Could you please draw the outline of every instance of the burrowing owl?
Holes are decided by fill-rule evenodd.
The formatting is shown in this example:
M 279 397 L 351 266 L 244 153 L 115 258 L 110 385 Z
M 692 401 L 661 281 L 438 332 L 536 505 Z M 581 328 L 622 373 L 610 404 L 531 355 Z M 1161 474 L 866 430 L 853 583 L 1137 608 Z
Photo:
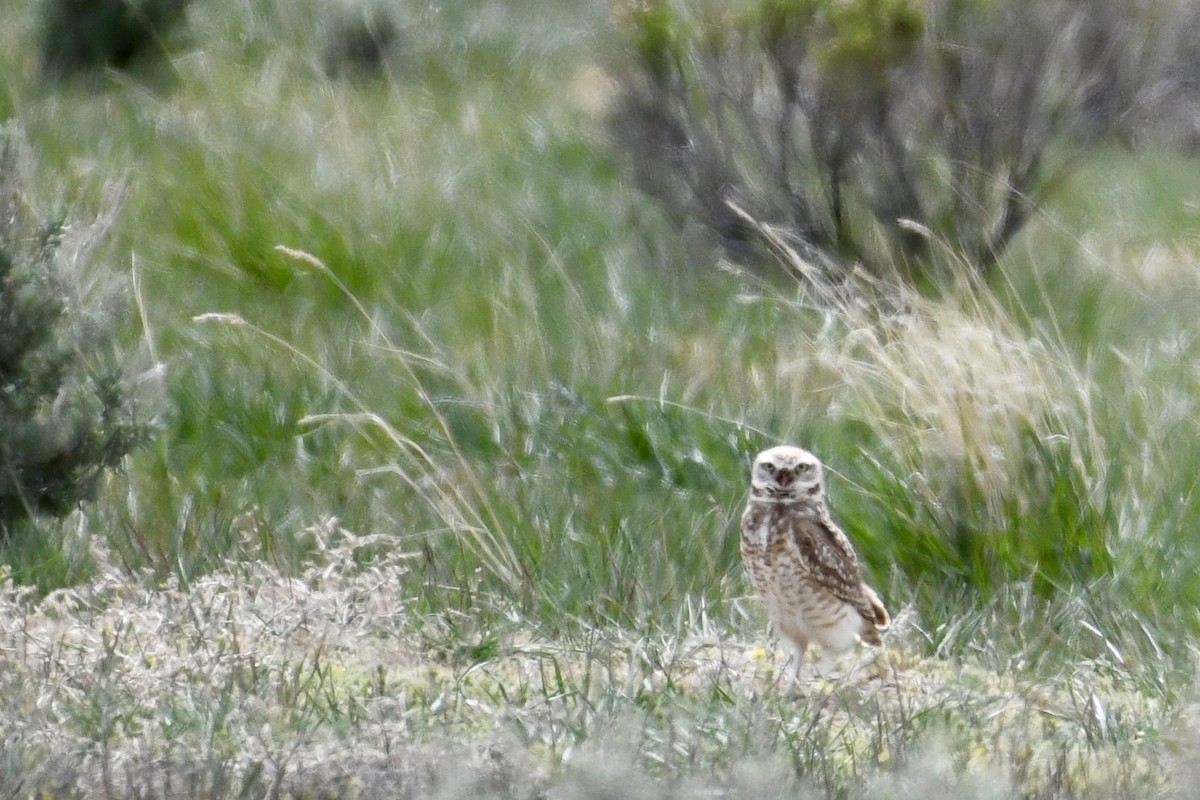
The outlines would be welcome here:
M 890 623 L 889 615 L 875 591 L 863 582 L 857 558 L 848 539 L 831 520 L 825 503 L 822 465 L 810 452 L 791 446 L 779 446 L 760 452 L 752 466 L 750 498 L 742 519 L 741 552 L 752 583 L 766 605 L 768 615 L 784 639 L 795 648 L 797 674 L 809 643 L 818 643 L 826 656 L 848 649 L 858 641 L 880 645 L 880 634 Z

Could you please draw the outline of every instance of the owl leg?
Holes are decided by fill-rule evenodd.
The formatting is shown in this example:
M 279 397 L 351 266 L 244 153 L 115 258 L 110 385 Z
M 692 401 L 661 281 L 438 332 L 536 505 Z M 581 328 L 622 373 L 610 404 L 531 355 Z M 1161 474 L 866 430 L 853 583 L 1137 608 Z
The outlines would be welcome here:
M 820 651 L 820 657 L 816 660 L 815 667 L 816 672 L 819 678 L 824 679 L 831 675 L 834 662 L 834 657 L 832 653 L 829 649 L 823 646 Z
M 791 652 L 792 672 L 792 681 L 796 683 L 799 679 L 804 660 L 805 655 L 809 642 L 807 637 L 795 631 L 785 631 L 783 637 Z

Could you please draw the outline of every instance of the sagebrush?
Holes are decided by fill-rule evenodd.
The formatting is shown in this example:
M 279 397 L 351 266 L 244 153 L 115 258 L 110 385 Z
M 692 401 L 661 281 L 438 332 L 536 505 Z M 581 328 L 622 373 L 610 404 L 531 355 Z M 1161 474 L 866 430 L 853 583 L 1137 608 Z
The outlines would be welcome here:
M 924 3 L 913 0 L 764 0 L 735 4 L 689 4 L 657 0 L 623 5 L 622 26 L 631 57 L 614 70 L 620 85 L 611 125 L 617 147 L 637 182 L 681 224 L 706 230 L 736 260 L 765 272 L 774 271 L 775 263 L 761 257 L 761 239 L 742 217 L 743 210 L 786 236 L 808 265 L 806 279 L 835 284 L 860 266 L 878 277 L 901 277 L 921 287 L 940 283 L 964 269 L 986 275 L 1036 211 L 1097 143 L 1119 137 L 1129 142 L 1151 117 L 1177 104 L 1186 87 L 1176 67 L 1182 43 L 1176 31 L 1196 21 L 1196 10 L 1185 4 L 1008 0 Z

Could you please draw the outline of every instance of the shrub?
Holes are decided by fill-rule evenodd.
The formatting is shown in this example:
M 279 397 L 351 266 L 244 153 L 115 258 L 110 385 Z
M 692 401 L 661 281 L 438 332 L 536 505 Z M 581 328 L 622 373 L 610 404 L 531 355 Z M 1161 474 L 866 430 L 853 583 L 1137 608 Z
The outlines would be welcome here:
M 109 67 L 126 68 L 137 58 L 161 48 L 163 39 L 182 19 L 190 0 L 42 0 L 40 43 L 42 73 L 47 76 L 57 77 Z
M 1141 111 L 1167 100 L 1172 90 L 1172 48 L 1177 46 L 1169 4 L 1100 0 L 1040 2 L 1021 0 L 947 0 L 927 4 L 913 0 L 758 0 L 737 4 L 706 4 L 697 12 L 671 0 L 628 3 L 621 26 L 634 57 L 618 72 L 621 87 L 612 122 L 613 135 L 637 182 L 682 224 L 700 223 L 730 253 L 762 271 L 779 261 L 760 258 L 759 222 L 778 229 L 800 256 L 804 278 L 834 282 L 859 265 L 878 276 L 896 271 L 917 285 L 940 280 L 963 265 L 985 275 L 1046 196 L 1087 150 L 1113 133 L 1132 133 Z
M 23 206 L 14 139 L 10 129 L 0 128 L 0 539 L 7 538 L 20 523 L 37 514 L 64 515 L 93 494 L 98 478 L 134 447 L 145 434 L 115 355 L 108 316 L 95 297 L 85 298 L 79 285 L 80 274 L 68 274 L 68 270 L 81 271 L 96 242 L 82 242 L 74 260 L 63 255 L 67 226 L 59 219 L 36 224 Z
M 357 9 L 357 13 L 347 12 L 333 19 L 327 38 L 324 54 L 324 70 L 329 77 L 352 76 L 376 76 L 385 74 L 388 60 L 397 46 L 400 31 L 396 20 L 381 7 L 366 7 Z

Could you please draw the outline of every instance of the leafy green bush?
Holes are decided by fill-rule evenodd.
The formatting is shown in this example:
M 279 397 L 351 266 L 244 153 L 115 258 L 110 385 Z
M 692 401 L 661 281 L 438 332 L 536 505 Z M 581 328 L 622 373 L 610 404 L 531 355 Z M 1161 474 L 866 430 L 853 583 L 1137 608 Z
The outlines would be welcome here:
M 60 218 L 37 224 L 23 205 L 14 139 L 10 130 L 0 129 L 0 418 L 0 539 L 7 538 L 18 524 L 37 514 L 64 515 L 93 494 L 98 478 L 131 450 L 145 434 L 113 350 L 109 321 L 95 298 L 85 301 L 78 285 L 79 274 L 69 275 L 67 270 L 83 268 L 90 247 L 80 247 L 72 264 L 62 251 L 67 228 Z
M 330 76 L 375 76 L 385 72 L 389 58 L 397 47 L 400 31 L 396 20 L 382 7 L 357 8 L 357 13 L 345 13 L 333 20 L 328 33 L 324 54 L 324 70 Z
M 161 47 L 163 39 L 182 19 L 190 0 L 42 0 L 40 44 L 43 74 L 56 77 L 108 67 L 125 68 L 139 57 Z
M 832 283 L 859 265 L 879 276 L 896 271 L 919 286 L 962 269 L 986 273 L 1047 196 L 1092 146 L 1115 132 L 1131 133 L 1141 111 L 1173 94 L 1173 37 L 1170 4 L 1125 4 L 1111 0 L 918 3 L 913 0 L 755 0 L 731 5 L 651 1 L 628 4 L 622 27 L 634 57 L 618 71 L 620 98 L 613 115 L 614 138 L 638 183 L 682 224 L 700 224 L 731 254 L 760 270 L 779 264 L 760 258 L 755 221 L 779 229 L 800 256 L 804 280 Z

